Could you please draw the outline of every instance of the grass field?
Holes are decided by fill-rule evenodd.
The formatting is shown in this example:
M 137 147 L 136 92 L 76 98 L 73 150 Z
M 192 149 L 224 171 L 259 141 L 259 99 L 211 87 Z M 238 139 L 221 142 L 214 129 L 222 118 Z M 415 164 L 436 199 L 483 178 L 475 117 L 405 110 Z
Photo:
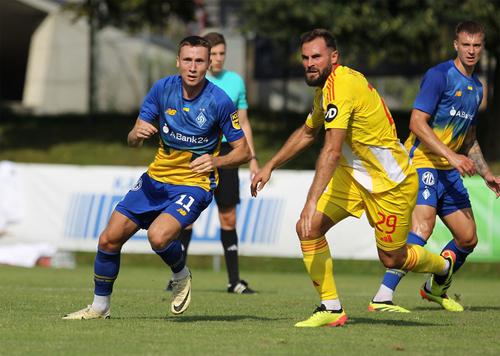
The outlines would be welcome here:
M 29 269 L 1 266 L 0 271 L 0 355 L 46 354 L 129 355 L 155 354 L 182 355 L 279 355 L 332 355 L 416 354 L 425 355 L 500 355 L 500 340 L 498 332 L 500 325 L 499 275 L 458 274 L 450 294 L 458 293 L 465 308 L 464 313 L 450 313 L 420 299 L 417 292 L 424 276 L 410 275 L 400 285 L 397 301 L 412 310 L 412 314 L 383 314 L 367 312 L 367 304 L 378 286 L 381 276 L 371 269 L 367 272 L 349 273 L 351 262 L 338 261 L 337 282 L 342 301 L 350 319 L 344 328 L 296 329 L 294 323 L 309 316 L 318 300 L 305 272 L 270 272 L 245 270 L 243 274 L 260 293 L 252 296 L 230 295 L 225 292 L 225 273 L 196 268 L 193 272 L 193 299 L 190 309 L 184 314 L 176 317 L 167 314 L 169 294 L 162 290 L 170 273 L 159 263 L 141 265 L 136 262 L 122 265 L 120 276 L 116 283 L 112 303 L 112 318 L 108 320 L 78 321 L 64 321 L 60 319 L 63 314 L 81 308 L 91 301 L 92 287 L 92 264 L 81 264 L 74 270 L 39 268 Z M 290 260 L 293 265 L 299 265 L 300 261 Z

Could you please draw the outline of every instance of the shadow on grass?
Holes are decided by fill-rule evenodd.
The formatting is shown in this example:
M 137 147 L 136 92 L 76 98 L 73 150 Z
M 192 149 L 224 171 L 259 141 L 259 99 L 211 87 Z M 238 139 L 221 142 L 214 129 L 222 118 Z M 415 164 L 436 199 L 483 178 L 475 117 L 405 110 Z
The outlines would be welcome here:
M 448 323 L 444 324 L 431 323 L 425 322 L 419 322 L 407 320 L 379 319 L 366 318 L 358 317 L 350 318 L 348 321 L 349 324 L 363 324 L 378 325 L 401 326 L 413 327 L 434 326 L 448 326 L 453 325 Z
M 270 321 L 285 320 L 288 318 L 274 318 L 260 317 L 252 315 L 191 315 L 193 316 L 187 315 L 189 316 L 175 317 L 166 317 L 167 321 L 184 323 L 182 322 L 197 322 L 201 321 L 214 322 L 222 321 L 229 322 L 233 322 L 245 320 L 250 321 L 256 321 L 260 322 L 265 321 Z

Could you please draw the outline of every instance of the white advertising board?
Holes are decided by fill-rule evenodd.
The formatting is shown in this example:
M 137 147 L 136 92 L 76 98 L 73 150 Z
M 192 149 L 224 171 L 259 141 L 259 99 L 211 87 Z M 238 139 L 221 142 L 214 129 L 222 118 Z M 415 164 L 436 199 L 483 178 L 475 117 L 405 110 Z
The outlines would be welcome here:
M 98 238 L 115 206 L 133 185 L 144 171 L 145 167 L 87 166 L 64 165 L 15 164 L 16 176 L 15 194 L 18 198 L 20 212 L 17 221 L 8 225 L 8 235 L 19 241 L 48 242 L 60 249 L 74 251 L 96 251 Z M 240 169 L 241 202 L 237 209 L 237 227 L 239 238 L 239 251 L 242 256 L 302 257 L 300 246 L 295 231 L 295 225 L 305 200 L 314 172 L 306 171 L 276 170 L 271 180 L 257 198 L 251 198 L 249 190 L 250 181 L 248 170 Z M 373 232 L 365 217 L 361 219 L 348 218 L 330 230 L 327 235 L 333 255 L 338 258 L 377 259 Z M 195 223 L 190 250 L 190 254 L 217 255 L 223 254 L 219 236 L 219 225 L 216 205 L 213 201 Z M 125 244 L 123 251 L 139 253 L 151 252 L 146 231 L 141 230 Z

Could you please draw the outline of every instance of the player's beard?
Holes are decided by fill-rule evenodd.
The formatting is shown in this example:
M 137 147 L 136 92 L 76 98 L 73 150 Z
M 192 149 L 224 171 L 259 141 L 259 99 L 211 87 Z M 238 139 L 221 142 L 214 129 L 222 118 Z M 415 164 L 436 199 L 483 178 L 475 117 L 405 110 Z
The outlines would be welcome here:
M 308 86 L 315 87 L 323 87 L 328 77 L 331 73 L 332 69 L 332 65 L 330 63 L 324 70 L 320 72 L 318 77 L 314 79 L 310 79 L 307 75 L 307 71 L 306 70 L 305 76 L 305 80 Z

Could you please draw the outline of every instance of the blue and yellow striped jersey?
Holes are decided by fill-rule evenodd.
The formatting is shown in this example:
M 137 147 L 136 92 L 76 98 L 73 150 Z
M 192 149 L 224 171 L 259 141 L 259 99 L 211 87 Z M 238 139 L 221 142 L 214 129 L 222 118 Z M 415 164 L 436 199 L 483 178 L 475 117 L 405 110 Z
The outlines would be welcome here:
M 177 75 L 164 77 L 155 83 L 144 100 L 139 115 L 140 119 L 152 123 L 158 120 L 160 139 L 160 145 L 154 160 L 148 168 L 148 174 L 154 179 L 161 182 L 180 185 L 199 186 L 208 191 L 216 187 L 218 180 L 218 172 L 202 173 L 195 173 L 189 167 L 189 163 L 196 158 L 204 154 L 218 155 L 223 133 L 231 143 L 245 136 L 239 125 L 237 110 L 228 95 L 221 89 L 207 80 L 201 93 L 195 98 L 191 100 L 183 98 L 181 77 Z
M 458 152 L 462 145 L 465 137 L 470 126 L 476 124 L 476 116 L 483 97 L 483 87 L 475 74 L 469 78 L 461 73 L 455 65 L 452 59 L 430 68 L 426 73 L 422 81 L 419 93 L 414 103 L 414 108 L 429 114 L 431 118 L 429 124 L 438 138 L 453 151 Z M 404 145 L 408 150 L 414 166 L 418 168 L 428 167 L 439 169 L 449 169 L 453 168 L 446 159 L 433 153 L 417 138 L 415 134 L 411 133 Z

